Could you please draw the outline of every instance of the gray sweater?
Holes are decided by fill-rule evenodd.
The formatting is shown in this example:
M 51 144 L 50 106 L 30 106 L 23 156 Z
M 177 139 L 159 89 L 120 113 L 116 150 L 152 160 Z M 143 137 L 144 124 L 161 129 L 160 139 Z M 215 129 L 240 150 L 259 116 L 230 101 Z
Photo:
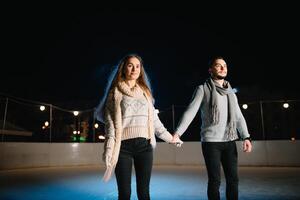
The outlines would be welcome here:
M 225 133 L 228 129 L 228 123 L 227 125 L 228 117 L 228 101 L 227 96 L 223 95 L 223 96 L 217 93 L 218 102 L 220 110 L 220 120 L 218 124 L 214 125 L 211 124 L 208 118 L 209 114 L 209 100 L 204 94 L 204 89 L 202 84 L 196 88 L 195 92 L 191 102 L 188 106 L 181 119 L 177 127 L 175 132 L 181 136 L 186 130 L 192 121 L 200 108 L 201 112 L 202 125 L 201 128 L 201 142 L 225 142 L 229 140 L 225 138 Z M 247 127 L 246 122 L 239 107 L 238 100 L 235 94 L 235 103 L 237 112 L 236 115 L 236 120 L 237 130 L 240 135 L 242 139 L 250 137 Z M 238 137 L 235 138 L 238 139 Z

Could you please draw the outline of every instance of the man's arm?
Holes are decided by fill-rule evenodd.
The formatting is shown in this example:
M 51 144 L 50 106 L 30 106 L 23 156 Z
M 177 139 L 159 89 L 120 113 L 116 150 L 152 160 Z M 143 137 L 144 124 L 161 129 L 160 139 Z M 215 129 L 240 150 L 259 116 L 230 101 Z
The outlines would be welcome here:
M 237 104 L 237 128 L 240 134 L 241 138 L 243 141 L 243 151 L 248 153 L 252 151 L 252 146 L 250 134 L 249 134 L 247 126 L 246 121 L 240 109 L 238 102 L 237 97 L 235 96 Z
M 192 99 L 190 103 L 184 113 L 175 131 L 174 136 L 179 138 L 186 130 L 194 118 L 197 113 L 199 109 L 204 95 L 203 86 L 198 86 L 194 92 Z
M 249 134 L 247 126 L 246 121 L 241 111 L 239 106 L 237 97 L 235 96 L 236 103 L 237 117 L 237 130 L 239 131 L 240 135 L 243 140 L 247 138 L 250 138 L 250 134 Z

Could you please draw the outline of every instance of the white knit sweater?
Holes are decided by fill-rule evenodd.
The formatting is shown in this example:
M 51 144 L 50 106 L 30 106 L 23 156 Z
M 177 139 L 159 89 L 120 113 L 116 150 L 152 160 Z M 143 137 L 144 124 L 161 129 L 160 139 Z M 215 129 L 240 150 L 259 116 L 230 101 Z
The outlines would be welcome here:
M 106 170 L 104 177 L 104 180 L 109 180 L 112 172 L 117 162 L 121 144 L 121 140 L 123 140 L 140 137 L 150 139 L 152 146 L 155 147 L 156 143 L 155 135 L 167 142 L 171 142 L 172 136 L 166 129 L 159 119 L 151 100 L 143 90 L 137 85 L 131 89 L 129 87 L 125 82 L 120 82 L 117 87 L 112 90 L 108 97 L 105 109 L 105 115 L 104 113 L 105 123 L 106 139 L 104 147 L 104 157 L 108 155 L 112 157 L 110 163 L 112 167 Z
M 122 119 L 122 133 L 121 140 L 131 139 L 134 138 L 141 137 L 149 139 L 151 138 L 151 134 L 148 129 L 148 123 L 149 113 L 148 109 L 152 109 L 152 116 L 149 118 L 152 118 L 154 123 L 154 130 L 156 135 L 163 140 L 169 143 L 172 139 L 172 135 L 169 133 L 161 122 L 156 112 L 154 112 L 154 106 L 148 104 L 148 101 L 142 89 L 137 85 L 131 90 L 124 81 L 119 84 L 117 89 L 122 93 L 122 97 L 120 103 Z M 113 118 L 107 115 L 114 115 L 112 108 L 113 101 L 108 101 L 106 105 L 110 107 L 109 112 L 105 113 L 106 122 L 105 125 L 105 129 L 107 138 L 115 138 L 115 130 L 114 125 Z
M 122 135 L 122 140 L 130 139 L 134 138 L 141 137 L 148 139 L 150 139 L 148 128 L 148 112 L 149 106 L 147 100 L 145 96 L 135 97 L 128 96 L 124 94 L 121 101 L 122 121 L 123 132 Z M 169 134 L 159 119 L 157 113 L 153 111 L 154 124 L 154 128 L 157 135 L 162 136 L 169 136 Z M 163 138 L 169 142 L 171 138 Z M 154 108 L 149 108 L 152 109 Z

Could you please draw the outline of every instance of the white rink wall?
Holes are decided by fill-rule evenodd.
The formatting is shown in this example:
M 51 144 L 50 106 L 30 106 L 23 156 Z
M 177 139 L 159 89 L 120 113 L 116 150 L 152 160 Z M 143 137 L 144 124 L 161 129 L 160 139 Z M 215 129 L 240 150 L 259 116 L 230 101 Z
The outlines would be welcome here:
M 67 166 L 90 165 L 105 165 L 102 161 L 103 143 L 33 143 L 5 142 L 0 144 L 0 170 L 9 169 L 41 167 Z M 253 153 L 246 153 L 242 152 L 242 142 L 237 142 L 239 158 L 239 166 L 300 166 L 300 156 L 298 155 L 300 151 L 300 141 L 277 140 L 269 141 L 253 141 Z M 154 161 L 154 165 L 204 165 L 204 162 L 200 142 L 185 142 L 181 148 L 178 148 L 172 145 L 162 142 L 158 142 L 155 150 Z

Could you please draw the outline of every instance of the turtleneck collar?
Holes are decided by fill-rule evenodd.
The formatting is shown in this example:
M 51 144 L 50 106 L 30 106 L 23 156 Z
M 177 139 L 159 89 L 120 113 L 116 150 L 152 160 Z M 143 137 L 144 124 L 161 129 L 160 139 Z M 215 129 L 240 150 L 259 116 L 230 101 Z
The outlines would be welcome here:
M 139 97 L 143 96 L 143 91 L 140 86 L 136 83 L 134 87 L 130 88 L 125 82 L 126 81 L 122 81 L 118 83 L 118 89 L 123 93 L 129 96 L 134 97 Z

